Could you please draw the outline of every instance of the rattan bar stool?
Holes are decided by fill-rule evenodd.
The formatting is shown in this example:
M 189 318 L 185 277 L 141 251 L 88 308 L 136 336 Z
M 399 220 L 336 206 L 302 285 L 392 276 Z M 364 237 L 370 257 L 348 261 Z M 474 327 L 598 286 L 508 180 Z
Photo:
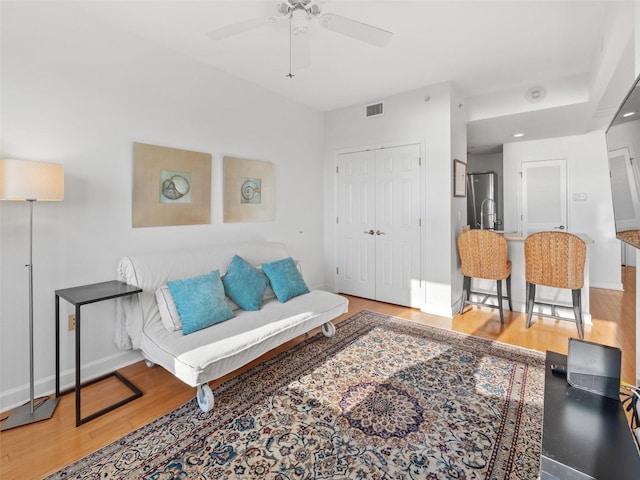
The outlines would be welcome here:
M 508 248 L 507 242 L 503 235 L 487 230 L 472 229 L 462 233 L 458 238 L 458 248 L 462 264 L 463 284 L 463 289 L 459 312 L 461 315 L 467 304 L 483 305 L 500 309 L 500 322 L 504 324 L 502 285 L 502 281 L 506 280 L 509 310 L 512 310 L 511 293 L 511 261 L 507 260 Z M 471 278 L 495 280 L 497 285 L 497 295 L 475 292 L 471 292 Z M 470 301 L 470 294 L 485 296 L 481 302 Z M 497 307 L 486 303 L 489 297 L 497 297 Z
M 584 339 L 581 300 L 581 293 L 584 283 L 584 270 L 586 255 L 586 245 L 584 241 L 575 235 L 557 231 L 546 231 L 532 234 L 525 239 L 524 249 L 525 253 L 525 272 L 527 299 L 526 309 L 528 314 L 526 326 L 530 327 L 535 303 L 551 306 L 551 314 L 535 313 L 540 316 L 561 319 L 565 318 L 555 315 L 557 305 L 535 301 L 536 285 L 567 289 L 571 289 L 574 315 L 579 337 Z

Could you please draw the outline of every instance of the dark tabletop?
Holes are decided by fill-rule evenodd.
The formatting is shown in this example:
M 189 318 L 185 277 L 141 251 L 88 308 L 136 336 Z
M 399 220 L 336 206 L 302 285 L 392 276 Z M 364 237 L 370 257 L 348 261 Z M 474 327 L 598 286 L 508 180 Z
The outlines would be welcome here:
M 99 283 L 57 290 L 54 293 L 60 297 L 63 298 L 73 305 L 82 305 L 95 302 L 135 294 L 143 291 L 138 287 L 132 286 L 122 282 L 113 280 Z

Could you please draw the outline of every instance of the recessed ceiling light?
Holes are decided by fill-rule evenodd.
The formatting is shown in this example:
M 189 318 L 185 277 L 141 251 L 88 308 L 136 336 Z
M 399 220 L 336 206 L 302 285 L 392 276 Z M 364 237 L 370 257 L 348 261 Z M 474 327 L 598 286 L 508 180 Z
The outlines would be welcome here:
M 522 133 L 517 133 L 513 134 L 514 139 L 515 138 L 519 138 L 524 136 L 526 134 Z
M 623 115 L 624 118 L 632 116 L 637 112 L 628 112 L 624 114 Z
M 525 92 L 525 99 L 530 102 L 535 103 L 533 102 L 538 102 L 544 99 L 546 95 L 546 88 L 542 86 L 534 86 L 530 88 Z

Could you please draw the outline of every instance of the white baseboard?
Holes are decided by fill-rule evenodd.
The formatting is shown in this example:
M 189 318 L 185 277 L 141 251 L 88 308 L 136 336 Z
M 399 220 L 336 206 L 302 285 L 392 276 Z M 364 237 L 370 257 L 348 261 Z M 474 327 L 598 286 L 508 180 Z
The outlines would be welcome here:
M 97 361 L 82 365 L 82 380 L 83 382 L 109 373 L 144 359 L 139 351 L 123 351 L 115 355 L 101 359 Z M 0 412 L 5 412 L 19 406 L 24 404 L 30 400 L 30 387 L 28 381 L 27 383 L 6 391 L 0 393 Z M 55 393 L 55 373 L 43 379 L 36 379 L 35 384 L 35 391 L 34 395 L 36 398 L 53 394 Z M 75 386 L 75 368 L 71 368 L 61 372 L 60 379 L 60 388 L 63 390 Z
M 457 306 L 450 306 L 439 304 L 428 303 L 421 306 L 420 310 L 425 313 L 443 317 L 448 318 L 453 318 L 453 317 L 457 311 Z
M 619 291 L 623 291 L 623 284 L 620 282 L 593 282 L 593 280 L 590 284 L 591 289 L 592 288 L 596 288 L 612 290 Z

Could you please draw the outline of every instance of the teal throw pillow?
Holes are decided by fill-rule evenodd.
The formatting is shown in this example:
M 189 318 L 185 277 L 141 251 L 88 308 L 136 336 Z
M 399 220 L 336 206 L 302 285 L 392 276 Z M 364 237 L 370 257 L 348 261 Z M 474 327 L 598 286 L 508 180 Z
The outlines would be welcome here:
M 289 257 L 284 259 L 264 264 L 262 266 L 264 272 L 267 276 L 274 292 L 279 301 L 283 303 L 297 296 L 310 292 L 301 274 L 292 258 Z
M 226 294 L 234 303 L 244 310 L 255 311 L 260 309 L 264 293 L 268 285 L 268 280 L 264 273 L 261 272 L 239 256 L 235 254 L 222 280 Z
M 225 299 L 224 288 L 217 269 L 208 274 L 196 277 L 166 282 L 182 321 L 182 334 L 186 335 L 232 318 L 233 314 Z

